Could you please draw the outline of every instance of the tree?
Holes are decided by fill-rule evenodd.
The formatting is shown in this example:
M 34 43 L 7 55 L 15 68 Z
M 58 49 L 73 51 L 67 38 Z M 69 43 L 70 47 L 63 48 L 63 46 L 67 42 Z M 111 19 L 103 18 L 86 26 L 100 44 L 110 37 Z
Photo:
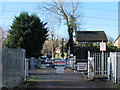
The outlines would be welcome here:
M 53 59 L 55 56 L 55 49 L 60 46 L 60 39 L 59 41 L 56 37 L 55 39 L 54 33 L 51 32 L 50 35 L 51 33 L 51 39 L 46 41 L 43 46 L 42 52 L 44 55 L 49 57 L 50 55 Z
M 1 26 L 0 28 L 0 49 L 2 47 L 3 39 L 3 30 Z
M 19 13 L 21 14 L 17 17 L 15 17 L 15 18 L 12 25 L 10 31 L 9 29 L 9 34 L 6 39 L 4 43 L 5 47 L 12 48 L 22 48 L 26 49 L 26 56 L 27 58 L 32 57 L 36 57 L 36 58 L 40 56 L 41 54 L 42 47 L 44 43 L 44 42 L 47 38 L 48 34 L 47 36 L 48 31 L 46 27 L 45 27 L 47 23 L 43 23 L 39 18 L 38 16 L 34 14 L 30 15 L 26 12 L 22 12 L 24 13 Z
M 46 6 L 43 6 L 42 9 L 45 13 L 46 10 L 48 13 L 52 13 L 58 15 L 59 16 L 64 20 L 67 27 L 67 31 L 68 31 L 69 38 L 67 46 L 69 47 L 69 45 L 72 52 L 74 50 L 72 50 L 74 46 L 73 37 L 73 32 L 75 32 L 75 36 L 76 36 L 77 24 L 77 20 L 79 17 L 80 16 L 77 11 L 79 8 L 79 3 L 77 2 L 68 2 L 70 3 L 66 2 L 62 2 L 61 0 L 55 0 L 57 1 L 52 0 L 54 1 L 51 3 L 46 3 Z

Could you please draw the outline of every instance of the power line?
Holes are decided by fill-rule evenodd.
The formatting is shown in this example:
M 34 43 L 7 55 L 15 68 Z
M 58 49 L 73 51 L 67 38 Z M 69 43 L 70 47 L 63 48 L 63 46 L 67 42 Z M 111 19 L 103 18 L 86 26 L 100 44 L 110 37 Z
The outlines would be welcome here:
M 82 17 L 93 18 L 98 19 L 102 19 L 113 20 L 118 20 L 115 18 L 110 18 L 102 17 L 98 17 L 86 16 L 80 16 Z
M 93 26 L 97 25 L 102 26 L 107 26 L 105 27 L 110 26 L 117 26 L 115 27 L 119 26 L 117 25 L 106 24 L 102 24 L 90 23 L 87 23 L 85 24 L 80 25 L 83 26 L 93 25 L 91 26 L 95 25 Z
M 99 11 L 97 10 L 108 12 L 119 12 L 117 10 L 113 10 L 109 9 L 108 11 L 108 9 L 104 9 L 94 8 L 80 8 L 82 9 L 86 9 L 95 10 Z
M 110 18 L 102 17 L 98 17 L 86 16 L 80 16 L 83 17 L 92 18 L 97 19 L 101 19 L 113 21 L 119 20 L 115 18 Z M 2 19 L 12 19 L 10 18 L 2 17 Z M 54 20 L 54 22 L 60 22 L 58 20 Z M 14 17 L 11 18 L 14 19 Z M 51 21 L 53 21 L 52 19 Z

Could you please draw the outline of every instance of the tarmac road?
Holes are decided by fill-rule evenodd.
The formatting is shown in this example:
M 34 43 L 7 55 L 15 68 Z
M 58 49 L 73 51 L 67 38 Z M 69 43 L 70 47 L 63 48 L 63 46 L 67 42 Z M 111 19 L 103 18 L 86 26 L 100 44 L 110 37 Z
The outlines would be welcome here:
M 30 85 L 34 88 L 89 88 L 87 89 L 92 88 L 103 88 L 101 89 L 106 88 L 106 89 L 109 88 L 107 89 L 113 88 L 111 89 L 116 88 L 112 83 L 104 79 L 96 79 L 93 81 L 88 81 L 86 77 L 79 73 L 73 71 L 69 69 L 65 70 L 66 71 L 62 74 L 61 75 L 57 74 L 56 75 L 56 70 L 54 69 L 48 69 L 46 70 L 29 70 L 29 77 L 30 77 L 28 81 L 30 81 L 31 84 Z

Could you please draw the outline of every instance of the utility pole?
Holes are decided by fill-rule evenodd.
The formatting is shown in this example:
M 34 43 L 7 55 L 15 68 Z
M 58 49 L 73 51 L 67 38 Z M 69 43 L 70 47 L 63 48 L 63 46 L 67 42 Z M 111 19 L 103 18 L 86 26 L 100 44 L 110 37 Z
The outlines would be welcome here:
M 53 32 L 51 32 L 52 40 L 52 58 L 54 58 L 54 36 Z
M 62 51 L 61 49 L 62 52 L 61 57 L 64 58 L 64 38 L 62 38 Z

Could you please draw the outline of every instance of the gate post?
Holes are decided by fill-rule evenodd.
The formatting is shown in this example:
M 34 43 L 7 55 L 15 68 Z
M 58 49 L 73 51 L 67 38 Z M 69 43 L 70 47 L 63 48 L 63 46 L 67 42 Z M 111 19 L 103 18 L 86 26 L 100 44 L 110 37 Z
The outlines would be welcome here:
M 0 87 L 1 89 L 3 85 L 2 80 L 2 78 L 3 74 L 2 76 L 3 71 L 2 67 L 3 69 L 2 65 L 3 67 L 2 58 L 2 48 L 0 46 Z
M 107 69 L 108 76 L 108 80 L 111 80 L 111 57 L 108 57 L 107 64 L 108 64 Z M 111 53 L 111 52 L 110 51 L 110 53 Z
M 27 81 L 28 73 L 28 67 L 29 59 L 26 58 L 25 61 L 25 81 Z
M 102 66 L 101 64 L 102 72 L 102 76 L 104 76 L 104 52 L 102 50 Z
M 2 48 L 3 36 L 3 32 L 1 28 L 0 30 L 0 89 L 1 89 L 3 84 L 2 83 L 2 74 L 3 70 L 2 67 L 3 69 L 2 64 Z
M 90 52 L 88 50 L 88 80 L 93 80 L 94 78 L 94 58 L 92 57 L 90 57 Z

